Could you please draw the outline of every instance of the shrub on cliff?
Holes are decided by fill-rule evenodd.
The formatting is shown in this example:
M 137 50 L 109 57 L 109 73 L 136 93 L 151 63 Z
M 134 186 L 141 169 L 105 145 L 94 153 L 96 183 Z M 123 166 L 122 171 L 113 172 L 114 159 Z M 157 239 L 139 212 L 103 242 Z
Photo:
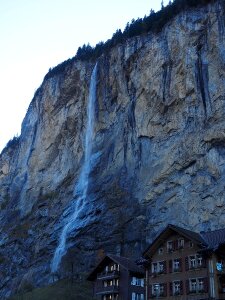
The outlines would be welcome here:
M 160 32 L 165 25 L 174 17 L 179 13 L 193 7 L 203 6 L 213 2 L 216 0 L 175 0 L 170 2 L 165 8 L 162 1 L 162 9 L 155 13 L 152 9 L 149 15 L 143 18 L 139 18 L 136 20 L 133 19 L 130 23 L 128 22 L 123 32 L 119 29 L 113 34 L 112 38 L 108 40 L 104 43 L 102 42 L 98 43 L 95 47 L 92 47 L 88 44 L 78 48 L 77 52 L 75 57 L 66 61 L 65 61 L 52 69 L 51 68 L 45 77 L 46 79 L 64 71 L 67 66 L 74 60 L 94 60 L 94 61 L 104 53 L 106 53 L 113 47 L 123 42 L 128 38 L 148 33 L 149 32 Z
M 19 143 L 20 138 L 19 136 L 15 136 L 10 140 L 9 140 L 5 147 L 3 149 L 0 155 L 4 153 L 9 149 L 15 149 Z

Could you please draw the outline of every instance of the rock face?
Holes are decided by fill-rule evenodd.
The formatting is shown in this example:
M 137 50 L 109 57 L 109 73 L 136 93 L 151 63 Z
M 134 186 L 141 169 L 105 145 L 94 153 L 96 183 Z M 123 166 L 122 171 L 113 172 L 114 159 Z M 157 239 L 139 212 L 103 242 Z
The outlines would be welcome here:
M 159 230 L 169 223 L 200 231 L 225 227 L 225 57 L 225 14 L 222 2 L 218 1 L 214 4 L 177 15 L 159 34 L 150 34 L 130 39 L 114 48 L 107 54 L 98 59 L 98 72 L 96 118 L 91 170 L 88 190 L 84 208 L 76 221 L 80 228 L 70 234 L 66 246 L 74 248 L 77 271 L 87 271 L 95 262 L 95 257 L 103 251 L 129 256 L 138 257 Z M 84 157 L 84 138 L 87 121 L 86 112 L 90 79 L 95 62 L 72 61 L 64 71 L 45 80 L 34 96 L 22 125 L 22 132 L 18 143 L 4 150 L 0 157 L 0 293 L 1 299 L 8 296 L 27 282 L 37 286 L 51 281 L 50 265 L 60 234 L 75 201 L 74 188 L 78 180 Z

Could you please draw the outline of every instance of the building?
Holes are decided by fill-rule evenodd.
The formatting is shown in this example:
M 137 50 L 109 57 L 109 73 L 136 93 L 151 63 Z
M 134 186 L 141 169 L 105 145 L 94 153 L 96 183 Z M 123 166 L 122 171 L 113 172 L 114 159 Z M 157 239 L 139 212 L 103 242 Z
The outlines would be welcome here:
M 172 225 L 168 225 L 157 237 L 153 242 L 146 250 L 143 255 L 146 269 L 146 280 L 147 284 L 146 295 L 146 300 L 151 299 L 166 299 L 189 300 L 225 299 L 225 229 L 198 233 Z
M 104 300 L 144 300 L 144 270 L 140 267 L 136 265 L 136 263 L 127 258 L 113 255 L 106 255 L 93 271 L 90 274 L 87 279 L 93 282 L 93 292 L 95 299 Z

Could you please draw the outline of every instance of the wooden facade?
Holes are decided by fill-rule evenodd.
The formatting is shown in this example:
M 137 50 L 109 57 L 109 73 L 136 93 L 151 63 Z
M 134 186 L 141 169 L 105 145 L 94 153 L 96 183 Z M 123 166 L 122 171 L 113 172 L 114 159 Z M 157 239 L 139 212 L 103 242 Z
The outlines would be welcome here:
M 155 240 L 144 253 L 147 278 L 146 300 L 153 299 L 201 300 L 214 299 L 225 299 L 225 271 L 224 267 L 225 249 L 223 245 L 225 242 L 225 230 L 203 233 L 199 234 L 170 224 Z
M 145 300 L 144 279 L 144 272 L 142 268 L 137 266 L 136 263 L 126 258 L 112 255 L 107 255 L 90 274 L 87 279 L 93 282 L 93 294 L 95 299 L 102 300 Z

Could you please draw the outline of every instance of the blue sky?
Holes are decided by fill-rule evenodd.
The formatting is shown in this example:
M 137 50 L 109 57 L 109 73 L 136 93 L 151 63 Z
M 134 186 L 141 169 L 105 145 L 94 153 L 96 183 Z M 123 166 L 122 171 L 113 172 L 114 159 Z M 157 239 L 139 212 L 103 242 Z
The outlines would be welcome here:
M 89 42 L 93 46 L 100 41 L 104 41 L 111 37 L 114 32 L 118 29 L 124 29 L 127 22 L 134 18 L 142 17 L 149 14 L 151 7 L 156 11 L 161 8 L 161 0 L 116 0 L 110 1 L 104 0 L 0 0 L 0 36 L 1 40 L 0 61 L 0 152 L 10 138 L 20 133 L 21 124 L 27 109 L 36 89 L 40 86 L 44 76 L 50 68 L 75 55 L 78 47 Z M 164 0 L 165 6 L 169 0 Z

